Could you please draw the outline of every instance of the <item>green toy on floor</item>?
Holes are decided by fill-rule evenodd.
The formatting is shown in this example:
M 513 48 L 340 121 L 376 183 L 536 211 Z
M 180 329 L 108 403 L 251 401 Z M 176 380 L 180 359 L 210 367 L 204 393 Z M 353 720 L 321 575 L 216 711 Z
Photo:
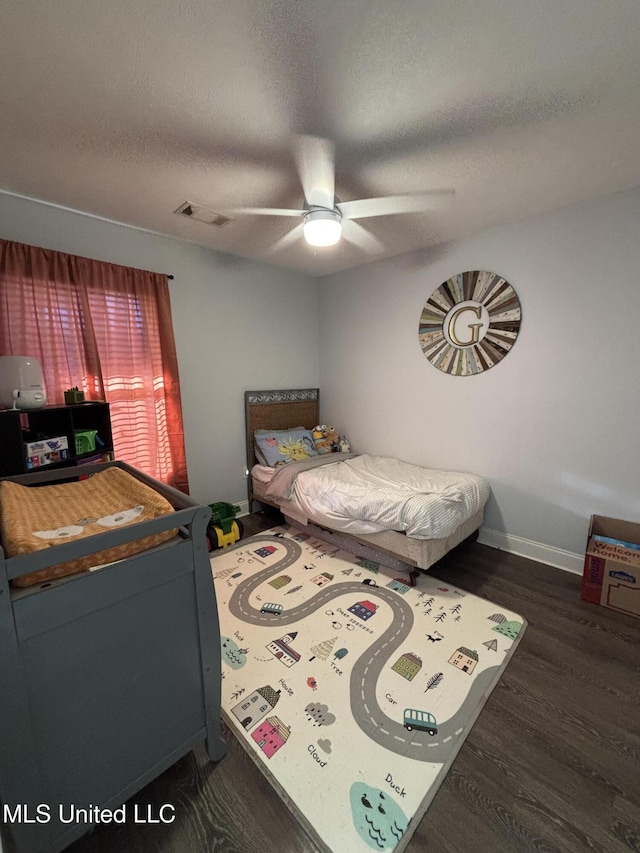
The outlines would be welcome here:
M 237 505 L 225 502 L 216 502 L 209 505 L 212 511 L 212 516 L 207 529 L 210 545 L 210 550 L 214 550 L 232 545 L 243 536 L 243 524 L 235 517 L 242 509 Z

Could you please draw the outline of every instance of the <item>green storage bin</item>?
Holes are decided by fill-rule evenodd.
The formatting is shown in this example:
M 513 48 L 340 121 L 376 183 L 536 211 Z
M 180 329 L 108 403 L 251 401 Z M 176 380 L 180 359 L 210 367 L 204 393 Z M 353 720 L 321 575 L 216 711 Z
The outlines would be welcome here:
M 98 430 L 74 430 L 74 435 L 76 454 L 79 455 L 95 451 L 96 447 L 95 438 Z

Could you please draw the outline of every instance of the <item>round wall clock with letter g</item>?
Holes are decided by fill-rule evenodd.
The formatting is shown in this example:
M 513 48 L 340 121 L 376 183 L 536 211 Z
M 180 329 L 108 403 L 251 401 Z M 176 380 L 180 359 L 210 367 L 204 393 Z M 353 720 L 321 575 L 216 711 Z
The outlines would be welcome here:
M 451 277 L 433 292 L 425 304 L 419 323 L 419 339 L 424 355 L 433 365 L 444 373 L 460 376 L 477 374 L 486 371 L 505 357 L 517 338 L 521 321 L 521 306 L 517 295 L 509 283 L 497 274 L 485 271 L 467 271 Z

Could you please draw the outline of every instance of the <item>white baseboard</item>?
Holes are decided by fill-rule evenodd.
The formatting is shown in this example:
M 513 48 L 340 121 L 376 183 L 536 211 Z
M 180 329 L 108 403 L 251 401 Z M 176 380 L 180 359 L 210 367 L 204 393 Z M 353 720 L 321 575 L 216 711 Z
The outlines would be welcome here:
M 237 516 L 243 516 L 249 514 L 249 503 L 247 499 L 243 501 L 239 501 L 235 504 L 240 507 L 240 511 Z
M 583 575 L 584 555 L 574 553 L 486 527 L 482 527 L 479 533 L 478 542 L 485 545 L 534 560 L 576 574 Z

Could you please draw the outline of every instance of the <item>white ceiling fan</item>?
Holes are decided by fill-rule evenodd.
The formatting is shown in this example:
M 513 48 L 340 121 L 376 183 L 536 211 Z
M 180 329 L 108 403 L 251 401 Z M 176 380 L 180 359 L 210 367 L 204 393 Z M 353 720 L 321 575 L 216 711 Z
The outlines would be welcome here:
M 304 209 L 262 208 L 237 208 L 225 211 L 231 215 L 264 215 L 302 218 L 302 222 L 274 244 L 271 251 L 276 251 L 293 243 L 303 236 L 307 243 L 315 247 L 326 247 L 336 245 L 342 237 L 365 251 L 376 254 L 384 250 L 384 243 L 354 220 L 363 218 L 402 214 L 432 210 L 453 199 L 454 190 L 447 189 L 341 202 L 335 197 L 335 169 L 334 146 L 330 140 L 313 136 L 301 135 L 294 137 L 293 150 L 298 173 L 304 194 L 305 204 Z

